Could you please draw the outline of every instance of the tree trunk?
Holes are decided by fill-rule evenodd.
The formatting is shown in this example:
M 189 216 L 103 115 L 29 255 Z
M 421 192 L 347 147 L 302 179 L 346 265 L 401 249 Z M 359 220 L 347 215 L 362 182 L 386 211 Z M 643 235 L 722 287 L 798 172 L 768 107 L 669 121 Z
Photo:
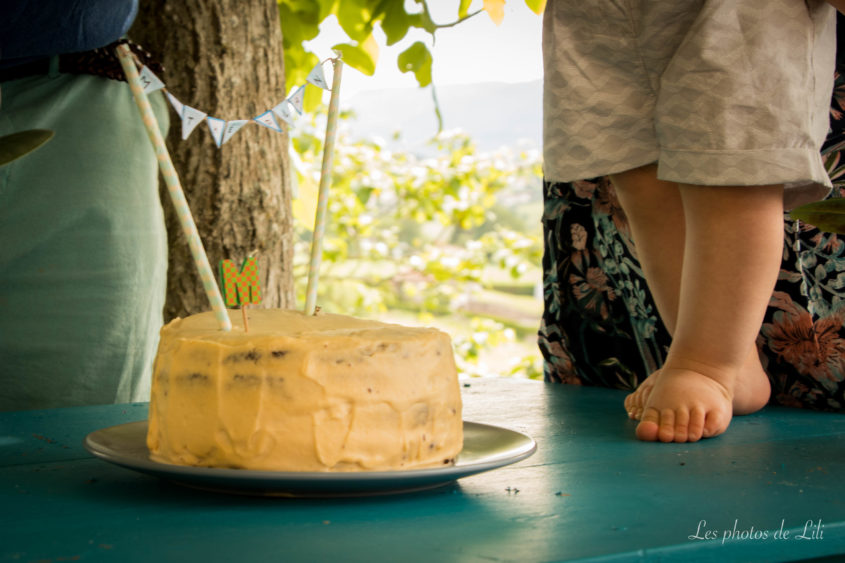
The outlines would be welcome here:
M 213 269 L 225 257 L 239 265 L 248 256 L 258 256 L 263 307 L 294 307 L 293 276 L 293 243 L 287 133 L 276 133 L 251 121 L 218 150 L 205 124 L 200 124 L 185 142 L 181 138 L 181 119 L 171 110 L 171 126 L 167 143 Z M 129 37 L 152 53 L 165 66 L 161 77 L 169 92 L 185 104 L 224 120 L 251 119 L 286 98 L 282 38 L 276 0 L 144 0 Z M 162 191 L 169 241 L 168 293 L 165 309 L 165 320 L 211 309 L 168 194 Z

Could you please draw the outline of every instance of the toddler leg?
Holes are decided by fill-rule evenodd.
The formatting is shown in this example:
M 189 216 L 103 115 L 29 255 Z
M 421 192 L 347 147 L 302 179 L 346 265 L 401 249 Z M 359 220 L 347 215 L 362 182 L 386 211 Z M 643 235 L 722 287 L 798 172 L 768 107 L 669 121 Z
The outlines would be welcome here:
M 680 190 L 686 222 L 686 234 L 676 330 L 667 360 L 648 398 L 637 432 L 640 440 L 691 441 L 719 434 L 726 429 L 732 416 L 734 396 L 738 390 L 757 392 L 761 408 L 768 398 L 768 385 L 757 385 L 748 378 L 754 374 L 744 370 L 756 338 L 779 271 L 783 232 L 782 186 L 724 187 L 681 185 Z
M 651 164 L 610 176 L 620 202 L 625 212 L 636 248 L 637 257 L 662 321 L 670 334 L 674 336 L 678 307 L 685 240 L 685 220 L 679 186 L 675 183 L 657 180 L 657 164 Z M 630 418 L 640 419 L 646 402 L 659 372 L 648 376 L 625 400 L 625 408 Z
M 730 409 L 715 409 L 710 419 L 724 419 L 723 423 L 709 422 L 706 435 L 715 435 L 726 428 L 731 415 L 754 412 L 766 404 L 770 391 L 768 380 L 758 358 L 754 341 L 777 274 L 782 241 L 782 192 L 779 187 L 741 188 L 682 186 L 657 180 L 655 166 L 651 165 L 612 176 L 618 196 L 628 216 L 640 261 L 662 318 L 670 333 L 675 334 L 682 298 L 686 304 L 687 326 L 680 335 L 681 346 L 674 342 L 667 363 L 671 377 L 658 396 L 660 409 L 666 408 L 668 388 L 686 387 L 675 383 L 680 360 L 698 361 L 708 367 L 716 359 L 723 376 L 725 371 L 719 338 L 738 344 L 737 333 L 745 334 L 743 359 L 737 368 L 736 358 L 727 359 L 732 374 L 726 390 Z M 656 428 L 660 428 L 660 414 L 653 405 L 639 431 L 642 439 L 697 440 L 705 432 L 696 430 L 708 412 L 696 413 L 692 421 L 687 419 L 691 411 L 681 412 L 677 421 L 664 419 L 664 426 L 688 427 L 676 437 L 666 429 L 658 437 Z M 626 399 L 626 407 L 631 417 L 640 419 L 661 371 L 652 375 Z M 703 336 L 711 339 L 717 339 L 699 350 L 696 342 Z M 758 320 L 749 326 L 747 309 L 756 311 Z M 696 315 L 710 315 L 709 325 L 700 325 Z M 756 297 L 755 306 L 744 295 L 750 292 Z M 682 296 L 682 279 L 688 279 L 686 291 Z M 743 275 L 745 269 L 754 269 L 754 276 Z M 757 199 L 769 202 L 762 207 Z M 698 371 L 712 371 L 700 366 Z M 752 259 L 742 257 L 750 252 Z M 688 432 L 691 421 L 694 432 Z M 734 326 L 734 319 L 743 326 Z
M 670 334 L 674 334 L 677 315 L 685 241 L 685 222 L 683 206 L 678 184 L 657 179 L 657 164 L 652 164 L 610 176 L 611 180 L 616 189 L 618 199 L 626 215 L 636 248 L 637 257 L 643 271 L 661 318 Z

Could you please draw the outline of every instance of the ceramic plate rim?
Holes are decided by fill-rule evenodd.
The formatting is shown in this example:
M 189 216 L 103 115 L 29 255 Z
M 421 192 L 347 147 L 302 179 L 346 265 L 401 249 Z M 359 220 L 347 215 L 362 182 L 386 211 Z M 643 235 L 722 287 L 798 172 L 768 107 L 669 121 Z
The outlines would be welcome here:
M 118 451 L 111 445 L 103 443 L 103 438 L 122 430 L 132 430 L 145 437 L 148 420 L 142 420 L 102 428 L 89 433 L 83 441 L 84 448 L 96 458 L 131 470 L 153 475 L 186 485 L 224 491 L 230 488 L 235 492 L 250 493 L 246 490 L 274 491 L 296 491 L 324 492 L 327 487 L 333 494 L 354 493 L 363 487 L 368 492 L 399 492 L 438 486 L 465 477 L 519 462 L 531 456 L 537 449 L 536 441 L 524 433 L 494 425 L 464 421 L 465 440 L 463 453 L 479 433 L 484 437 L 507 437 L 515 442 L 504 452 L 495 452 L 462 462 L 460 453 L 454 465 L 441 467 L 388 471 L 334 472 L 282 472 L 261 470 L 183 466 L 154 461 L 150 457 L 144 440 L 143 446 L 146 456 Z M 134 443 L 121 446 L 133 446 L 140 451 L 142 445 Z M 144 432 L 138 431 L 143 426 Z

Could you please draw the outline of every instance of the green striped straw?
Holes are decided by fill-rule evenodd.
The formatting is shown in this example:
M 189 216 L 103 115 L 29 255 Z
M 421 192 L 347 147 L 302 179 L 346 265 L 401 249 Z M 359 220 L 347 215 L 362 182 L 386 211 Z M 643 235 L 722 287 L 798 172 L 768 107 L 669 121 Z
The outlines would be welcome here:
M 333 77 L 326 129 L 318 199 L 311 249 L 306 298 L 305 313 L 312 316 L 315 312 L 320 263 L 322 256 L 322 246 L 326 223 L 326 215 L 329 189 L 331 181 L 331 174 L 337 122 L 339 101 L 339 94 L 343 61 L 338 57 L 332 60 L 334 66 Z
M 126 76 L 150 140 L 153 145 L 161 171 L 197 268 L 204 288 L 221 329 L 228 332 L 233 328 L 202 243 L 175 169 L 158 126 L 157 121 L 142 86 L 129 48 L 122 43 L 115 49 Z

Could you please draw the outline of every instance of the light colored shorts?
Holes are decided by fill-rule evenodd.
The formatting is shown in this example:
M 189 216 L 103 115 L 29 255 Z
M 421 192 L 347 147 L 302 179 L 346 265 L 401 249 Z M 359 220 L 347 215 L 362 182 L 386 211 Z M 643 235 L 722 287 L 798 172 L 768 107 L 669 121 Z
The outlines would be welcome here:
M 548 181 L 571 181 L 607 175 L 658 162 L 658 177 L 668 181 L 704 185 L 787 185 L 787 207 L 824 197 L 831 185 L 819 153 L 827 132 L 835 63 L 835 10 L 819 0 L 549 0 L 544 14 L 544 175 Z

